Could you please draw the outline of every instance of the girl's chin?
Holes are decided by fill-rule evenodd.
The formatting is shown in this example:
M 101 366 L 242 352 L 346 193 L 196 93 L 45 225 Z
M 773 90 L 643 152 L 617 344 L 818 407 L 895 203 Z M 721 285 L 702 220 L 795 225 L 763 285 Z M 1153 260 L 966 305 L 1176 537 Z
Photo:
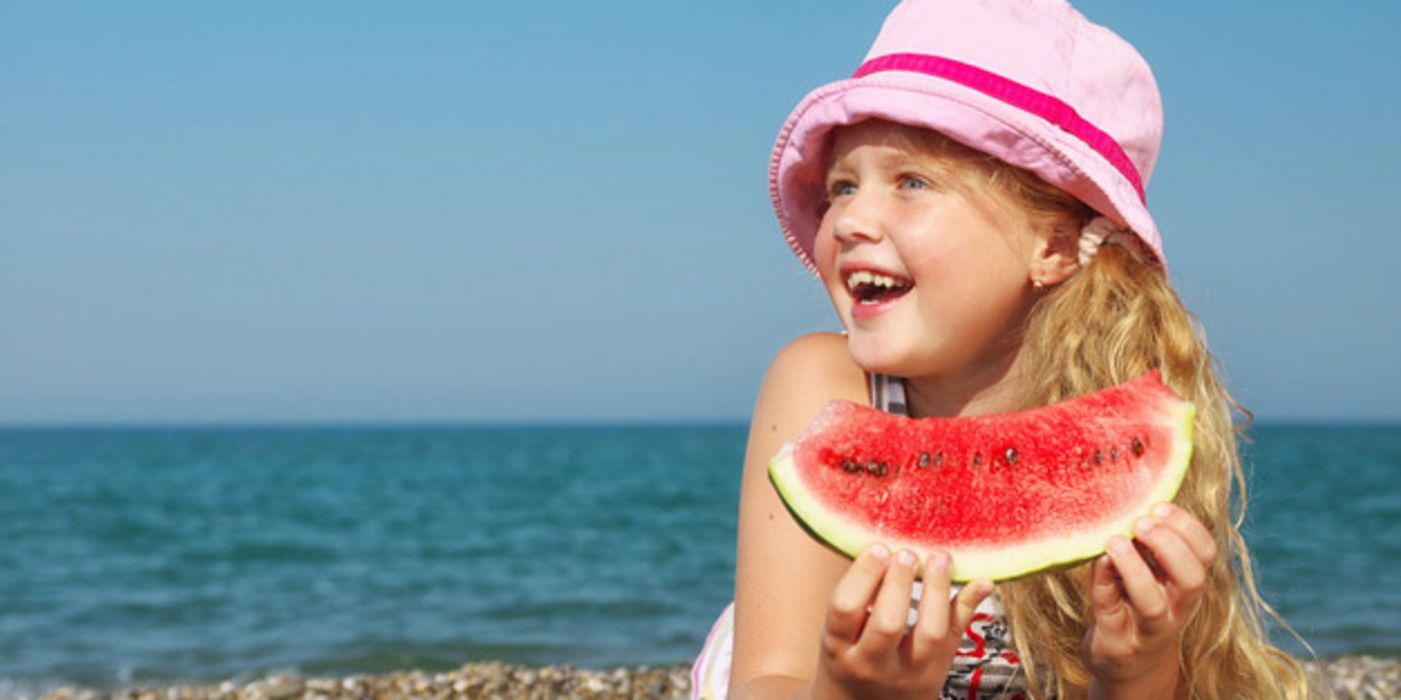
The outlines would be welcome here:
M 878 373 L 899 376 L 909 376 L 913 373 L 909 355 L 899 350 L 899 344 L 863 333 L 858 330 L 848 331 L 847 339 L 849 356 L 858 367 L 869 373 Z

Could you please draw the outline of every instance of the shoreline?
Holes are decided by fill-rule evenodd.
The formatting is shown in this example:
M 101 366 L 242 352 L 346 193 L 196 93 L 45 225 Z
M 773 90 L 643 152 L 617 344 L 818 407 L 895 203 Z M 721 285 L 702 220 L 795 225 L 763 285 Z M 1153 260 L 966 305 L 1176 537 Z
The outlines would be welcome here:
M 214 684 L 131 687 L 109 692 L 63 685 L 35 696 L 44 700 L 307 700 L 430 698 L 491 698 L 541 700 L 566 697 L 590 700 L 688 699 L 691 685 L 688 662 L 669 665 L 585 669 L 566 664 L 536 667 L 493 661 L 468 663 L 450 672 L 401 671 L 382 674 L 354 674 L 341 677 L 305 677 L 283 674 L 273 675 L 244 683 L 230 681 Z M 1311 674 L 1320 675 L 1339 700 L 1374 700 L 1401 697 L 1401 659 L 1358 655 L 1303 662 Z

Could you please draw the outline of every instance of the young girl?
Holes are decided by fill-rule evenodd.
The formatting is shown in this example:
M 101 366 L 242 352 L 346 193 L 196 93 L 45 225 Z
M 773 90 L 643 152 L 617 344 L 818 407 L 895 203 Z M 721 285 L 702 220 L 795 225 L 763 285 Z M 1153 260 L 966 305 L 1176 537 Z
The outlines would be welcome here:
M 735 603 L 717 623 L 693 672 L 696 695 L 741 698 L 1231 698 L 1304 697 L 1308 691 L 1300 665 L 1265 641 L 1259 616 L 1271 613 L 1254 590 L 1248 554 L 1237 528 L 1243 504 L 1232 517 L 1232 485 L 1243 486 L 1229 397 L 1198 330 L 1168 283 L 1161 241 L 1143 196 L 1161 136 L 1161 106 L 1151 71 L 1132 47 L 1059 0 L 906 0 L 893 11 L 854 77 L 819 88 L 801 102 L 780 132 L 771 163 L 771 191 L 780 223 L 795 253 L 822 279 L 846 333 L 802 336 L 780 351 L 767 373 L 753 416 L 741 493 Z M 1198 408 L 1193 461 L 1176 501 L 1145 512 L 1132 540 L 1117 536 L 1106 543 L 1107 554 L 1088 564 L 994 586 L 986 580 L 951 588 L 947 552 L 893 551 L 876 544 L 851 561 L 814 541 L 788 514 L 767 479 L 766 462 L 833 398 L 865 402 L 913 416 L 973 416 L 1043 405 L 1126 381 L 1152 368 Z

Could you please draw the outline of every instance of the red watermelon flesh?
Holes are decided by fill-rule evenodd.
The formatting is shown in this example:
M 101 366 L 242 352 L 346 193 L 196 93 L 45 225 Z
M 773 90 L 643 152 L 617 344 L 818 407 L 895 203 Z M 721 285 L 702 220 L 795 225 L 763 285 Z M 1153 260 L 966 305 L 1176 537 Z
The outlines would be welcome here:
M 1166 387 L 1155 370 L 1130 382 L 1038 409 L 982 417 L 910 419 L 849 402 L 833 402 L 821 412 L 803 434 L 782 449 L 769 465 L 770 477 L 789 509 L 814 536 L 850 556 L 876 541 L 922 554 L 941 548 L 952 555 L 954 580 L 1007 579 L 1099 556 L 1111 534 L 1131 535 L 1133 524 L 1156 504 L 1173 498 L 1190 462 L 1195 407 Z

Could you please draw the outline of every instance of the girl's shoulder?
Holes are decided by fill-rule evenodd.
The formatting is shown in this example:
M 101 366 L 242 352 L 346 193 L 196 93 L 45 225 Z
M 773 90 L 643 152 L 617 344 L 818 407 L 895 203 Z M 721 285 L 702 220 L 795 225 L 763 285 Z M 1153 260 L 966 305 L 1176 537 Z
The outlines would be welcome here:
M 766 373 L 756 409 L 756 419 L 763 413 L 785 414 L 791 420 L 796 419 L 804 424 L 830 401 L 839 399 L 863 403 L 870 401 L 866 374 L 849 356 L 845 336 L 830 331 L 803 335 L 789 342 L 777 352 Z
M 843 333 L 824 331 L 804 334 L 790 341 L 779 349 L 775 357 L 775 364 L 797 362 L 817 363 L 832 372 L 861 375 L 862 371 L 852 360 L 847 350 L 847 338 Z

